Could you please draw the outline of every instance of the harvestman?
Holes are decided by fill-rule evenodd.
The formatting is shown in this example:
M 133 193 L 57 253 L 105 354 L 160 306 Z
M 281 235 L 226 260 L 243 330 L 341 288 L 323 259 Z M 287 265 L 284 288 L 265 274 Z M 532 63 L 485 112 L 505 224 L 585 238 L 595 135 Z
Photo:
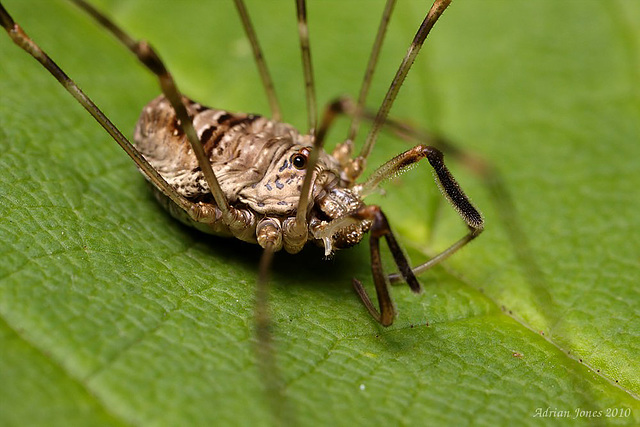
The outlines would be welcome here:
M 271 107 L 273 119 L 255 115 L 228 112 L 203 106 L 183 96 L 162 61 L 147 42 L 134 40 L 111 21 L 83 0 L 71 0 L 91 15 L 132 51 L 146 67 L 158 77 L 163 94 L 146 105 L 136 126 L 133 145 L 60 68 L 31 40 L 0 4 L 0 21 L 14 42 L 40 62 L 89 112 L 134 161 L 153 187 L 157 199 L 175 218 L 206 232 L 258 244 L 264 249 L 260 269 L 258 292 L 265 292 L 267 270 L 274 252 L 282 250 L 297 254 L 310 240 L 324 248 L 325 254 L 357 244 L 370 232 L 371 267 L 379 308 L 375 307 L 360 281 L 353 279 L 353 286 L 371 315 L 384 326 L 392 325 L 396 312 L 389 292 L 390 282 L 404 280 L 416 294 L 422 290 L 415 276 L 448 257 L 481 233 L 483 226 L 482 216 L 471 203 L 445 165 L 442 153 L 436 148 L 420 144 L 383 164 L 361 183 L 356 182 L 364 170 L 381 127 L 388 123 L 388 113 L 407 74 L 426 37 L 451 0 L 436 0 L 419 29 L 390 86 L 360 153 L 353 156 L 353 142 L 359 122 L 365 116 L 363 105 L 389 18 L 395 1 L 388 0 L 357 103 L 338 101 L 328 106 L 318 127 L 305 4 L 305 0 L 297 0 L 298 24 L 305 80 L 309 130 L 305 135 L 282 121 L 272 84 L 243 0 L 235 2 L 252 47 Z M 429 261 L 412 268 L 402 251 L 380 206 L 364 204 L 364 199 L 384 181 L 424 158 L 430 163 L 443 194 L 470 229 L 466 235 Z M 329 154 L 322 150 L 325 135 L 336 114 L 342 113 L 354 116 L 348 137 Z M 380 253 L 380 238 L 386 241 L 400 274 L 387 275 L 383 270 Z

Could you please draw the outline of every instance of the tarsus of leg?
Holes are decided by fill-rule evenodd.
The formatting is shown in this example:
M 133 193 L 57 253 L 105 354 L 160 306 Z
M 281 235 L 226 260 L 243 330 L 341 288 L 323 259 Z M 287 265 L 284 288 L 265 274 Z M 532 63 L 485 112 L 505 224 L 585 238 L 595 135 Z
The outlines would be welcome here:
M 365 162 L 372 150 L 380 130 L 384 123 L 402 85 L 428 34 L 436 22 L 451 2 L 451 0 L 436 0 L 421 25 L 412 42 L 395 75 L 379 109 L 371 129 L 368 134 L 359 156 Z
M 204 151 L 202 144 L 197 136 L 191 119 L 182 100 L 182 97 L 173 78 L 158 55 L 146 41 L 136 41 L 109 19 L 92 6 L 83 0 L 70 0 L 89 14 L 108 30 L 119 40 L 132 51 L 145 66 L 158 77 L 162 91 L 170 102 L 175 111 L 181 127 L 188 139 L 218 208 L 222 211 L 222 217 L 225 224 L 230 225 L 234 224 L 236 219 L 212 169 L 211 164 Z
M 153 184 L 165 194 L 179 207 L 190 213 L 193 204 L 178 193 L 165 180 L 147 161 L 140 153 L 82 90 L 71 79 L 22 29 L 11 17 L 0 3 L 0 22 L 14 42 L 44 66 L 58 81 L 91 115 L 132 159 Z
M 278 102 L 273 83 L 268 68 L 252 23 L 249 16 L 246 6 L 243 0 L 234 0 L 246 34 L 250 42 L 253 53 L 268 100 L 270 107 L 272 120 L 281 122 L 282 118 L 281 110 Z

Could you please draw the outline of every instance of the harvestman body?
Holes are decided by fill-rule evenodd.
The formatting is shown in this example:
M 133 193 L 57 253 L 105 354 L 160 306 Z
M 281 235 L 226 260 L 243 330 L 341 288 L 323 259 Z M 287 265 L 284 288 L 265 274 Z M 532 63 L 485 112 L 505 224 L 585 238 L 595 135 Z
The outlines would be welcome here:
M 395 310 L 389 291 L 389 282 L 404 280 L 415 293 L 422 290 L 415 275 L 443 260 L 480 234 L 483 228 L 483 217 L 472 205 L 444 164 L 441 152 L 432 146 L 420 145 L 395 157 L 377 169 L 362 183 L 356 182 L 363 171 L 379 130 L 386 123 L 388 112 L 407 73 L 428 33 L 451 0 L 436 0 L 415 37 L 377 114 L 360 155 L 352 156 L 353 141 L 358 120 L 362 118 L 364 100 L 394 1 L 388 0 L 357 105 L 354 109 L 346 102 L 336 102 L 328 107 L 316 131 L 315 99 L 304 0 L 297 0 L 298 19 L 309 110 L 309 132 L 305 134 L 282 122 L 270 79 L 243 2 L 234 0 L 252 45 L 272 108 L 273 120 L 258 115 L 236 114 L 203 106 L 181 95 L 165 66 L 147 43 L 135 41 L 108 19 L 82 0 L 72 0 L 95 18 L 127 46 L 159 79 L 163 93 L 144 108 L 135 130 L 133 146 L 75 84 L 22 30 L 0 3 L 0 20 L 14 42 L 40 61 L 94 117 L 131 157 L 153 186 L 157 198 L 174 217 L 205 232 L 259 244 L 264 250 L 260 276 L 262 283 L 266 280 L 266 269 L 274 252 L 283 249 L 291 253 L 299 252 L 309 241 L 323 247 L 327 256 L 336 250 L 356 245 L 369 233 L 373 277 L 378 299 L 379 309 L 374 306 L 361 283 L 353 278 L 354 288 L 373 317 L 385 327 L 393 323 Z M 394 175 L 426 157 L 435 172 L 436 180 L 443 193 L 468 226 L 468 233 L 436 257 L 412 269 L 397 242 L 382 211 L 378 206 L 365 204 L 364 199 L 384 180 Z M 355 116 L 349 137 L 330 154 L 321 149 L 326 131 L 337 112 Z M 383 236 L 386 240 L 400 274 L 387 275 L 382 269 L 379 242 Z

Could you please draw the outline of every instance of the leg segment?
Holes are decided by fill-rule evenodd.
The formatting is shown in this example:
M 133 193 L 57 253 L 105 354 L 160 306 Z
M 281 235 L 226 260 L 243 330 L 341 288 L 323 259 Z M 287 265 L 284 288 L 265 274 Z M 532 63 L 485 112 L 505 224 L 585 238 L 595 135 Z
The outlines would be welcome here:
M 157 76 L 163 93 L 170 102 L 176 113 L 181 130 L 186 134 L 207 183 L 217 206 L 221 210 L 223 222 L 230 228 L 234 235 L 240 235 L 246 227 L 246 220 L 239 211 L 231 207 L 220 186 L 193 126 L 191 118 L 188 114 L 180 92 L 173 78 L 155 51 L 148 42 L 135 40 L 108 18 L 84 0 L 70 0 L 86 12 L 124 44 L 149 70 Z M 195 214 L 192 209 L 186 210 L 191 215 Z
M 357 103 L 352 114 L 350 114 L 352 120 L 346 141 L 338 146 L 347 145 L 339 149 L 346 152 L 346 157 L 351 157 L 352 144 L 355 139 L 362 115 L 362 114 L 373 76 L 389 22 L 395 5 L 396 0 L 387 0 L 385 6 L 368 62 L 360 89 Z M 344 112 L 340 104 L 343 100 L 339 99 L 330 103 L 325 109 L 320 125 L 316 134 L 316 138 L 323 142 L 326 134 L 336 115 Z
M 371 253 L 371 270 L 378 300 L 379 312 L 375 307 L 359 279 L 353 278 L 353 286 L 370 314 L 383 326 L 391 325 L 396 315 L 396 310 L 389 292 L 389 280 L 382 267 L 382 260 L 380 256 L 380 238 L 384 236 L 401 276 L 415 293 L 421 292 L 420 284 L 411 270 L 411 267 L 390 228 L 387 218 L 377 205 L 367 206 L 355 213 L 353 217 L 360 220 L 372 220 L 371 235 L 369 242 Z
M 289 252 L 294 253 L 300 251 L 306 242 L 308 234 L 308 211 L 312 201 L 311 194 L 315 168 L 322 146 L 322 140 L 314 137 L 316 132 L 317 120 L 315 87 L 309 42 L 309 34 L 307 22 L 306 0 L 296 0 L 296 5 L 298 29 L 302 58 L 308 119 L 309 133 L 312 137 L 313 145 L 307 162 L 306 173 L 301 189 L 295 218 L 291 218 L 284 222 L 283 226 L 285 230 L 286 247 Z
M 397 242 L 384 215 L 378 206 L 368 206 L 355 213 L 353 217 L 359 220 L 372 220 L 370 243 L 372 272 L 380 310 L 376 309 L 361 283 L 357 279 L 353 278 L 353 286 L 371 315 L 384 326 L 392 325 L 395 315 L 395 309 L 389 291 L 390 282 L 404 280 L 414 292 L 420 292 L 421 288 L 415 276 L 448 257 L 481 233 L 484 223 L 482 216 L 471 203 L 445 165 L 441 151 L 429 146 L 419 145 L 397 156 L 376 170 L 364 184 L 354 187 L 364 196 L 370 193 L 384 180 L 392 177 L 423 158 L 427 158 L 435 172 L 437 182 L 446 198 L 467 224 L 469 232 L 461 239 L 432 259 L 412 269 Z M 384 236 L 400 272 L 387 276 L 383 270 L 380 256 L 379 239 Z
M 527 277 L 537 284 L 544 282 L 543 274 L 536 260 L 527 236 L 522 226 L 512 197 L 501 174 L 493 165 L 474 153 L 462 149 L 445 136 L 423 130 L 397 119 L 386 117 L 383 127 L 405 141 L 435 146 L 450 158 L 455 159 L 482 180 L 493 202 L 496 206 L 500 221 L 497 223 L 503 227 L 510 241 L 519 264 Z M 356 114 L 356 106 L 353 100 L 349 98 L 339 98 L 327 105 L 319 131 L 324 127 L 329 127 L 338 115 L 343 114 L 352 117 Z M 336 147 L 332 155 L 339 160 L 342 167 L 353 182 L 360 175 L 352 166 L 356 164 L 357 158 L 352 161 L 349 157 L 351 150 L 352 142 L 347 140 Z M 466 244 L 465 237 L 440 254 L 421 266 L 423 271 L 445 259 L 459 248 Z M 365 109 L 360 112 L 363 119 L 370 121 L 375 120 L 376 113 L 370 110 Z M 396 274 L 390 274 L 391 283 L 401 281 L 401 277 Z
M 53 60 L 32 40 L 12 18 L 0 3 L 0 22 L 11 38 L 15 43 L 38 61 L 49 73 L 53 75 L 64 88 L 81 104 L 132 159 L 141 170 L 157 188 L 170 198 L 172 202 L 191 215 L 199 214 L 198 206 L 177 193 L 164 179 L 146 160 L 117 128 L 93 102 Z
M 483 231 L 484 221 L 479 211 L 474 207 L 444 163 L 443 155 L 438 149 L 423 145 L 419 145 L 397 156 L 377 169 L 360 188 L 361 194 L 365 196 L 373 191 L 381 182 L 398 174 L 408 167 L 426 157 L 436 173 L 436 181 L 443 194 L 465 222 L 470 231 L 465 236 L 430 260 L 414 268 L 413 273 L 418 274 L 423 272 L 447 258 L 476 237 Z M 402 276 L 395 274 L 388 277 L 394 282 L 401 280 Z
M 386 217 L 378 206 L 372 205 L 363 208 L 355 213 L 353 217 L 359 220 L 372 220 L 370 242 L 371 268 L 379 306 L 379 312 L 374 306 L 361 282 L 354 278 L 353 283 L 354 288 L 370 313 L 376 320 L 384 326 L 392 325 L 396 312 L 389 290 L 389 280 L 383 269 L 380 254 L 380 248 L 379 244 L 380 238 L 384 237 L 402 277 L 410 287 L 413 292 L 417 293 L 421 292 L 421 287 L 414 274 L 409 263 L 396 240 L 391 230 Z
M 276 425 L 297 425 L 294 414 L 286 396 L 285 383 L 278 368 L 273 340 L 271 319 L 268 308 L 269 291 L 270 286 L 268 274 L 275 252 L 282 247 L 282 231 L 278 220 L 264 218 L 258 224 L 258 243 L 263 247 L 263 251 L 259 266 L 259 274 L 256 287 L 255 302 L 256 360 L 267 398 L 270 404 Z
M 268 273 L 274 254 L 274 242 L 269 241 L 265 243 L 259 267 L 259 275 L 256 290 L 255 313 L 256 345 L 255 349 L 257 366 L 263 383 L 265 395 L 270 404 L 275 425 L 296 425 L 294 414 L 286 396 L 285 383 L 280 373 L 276 359 L 271 326 L 271 320 L 268 310 L 269 282 Z
M 367 137 L 359 156 L 362 162 L 365 162 L 372 150 L 380 130 L 384 123 L 402 85 L 426 38 L 437 21 L 451 2 L 451 0 L 435 0 L 427 15 L 424 19 L 415 36 L 405 56 L 402 61 L 379 109 L 371 129 Z
M 258 69 L 269 103 L 273 120 L 278 122 L 282 120 L 282 116 L 278 101 L 275 92 L 273 82 L 271 78 L 261 49 L 254 28 L 243 0 L 235 0 L 235 4 L 239 14 L 248 39 L 249 39 Z

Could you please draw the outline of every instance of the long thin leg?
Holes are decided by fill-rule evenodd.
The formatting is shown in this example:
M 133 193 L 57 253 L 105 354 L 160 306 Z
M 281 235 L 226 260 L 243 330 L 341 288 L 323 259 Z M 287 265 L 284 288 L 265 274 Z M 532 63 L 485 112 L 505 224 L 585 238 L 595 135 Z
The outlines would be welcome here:
M 384 124 L 386 128 L 401 138 L 410 141 L 436 146 L 445 154 L 454 158 L 482 179 L 497 210 L 500 219 L 499 224 L 504 229 L 513 249 L 519 264 L 525 275 L 537 288 L 538 293 L 547 292 L 544 288 L 544 274 L 536 261 L 531 245 L 520 221 L 513 198 L 505 183 L 504 179 L 497 169 L 479 156 L 462 149 L 444 136 L 422 130 L 398 120 L 387 117 Z M 352 114 L 353 106 L 351 100 L 341 99 L 332 103 L 334 116 L 340 113 Z M 425 269 L 445 259 L 447 250 L 429 261 L 431 265 Z M 366 120 L 374 120 L 375 113 L 365 110 L 361 113 Z M 399 275 L 391 275 L 390 280 L 394 283 L 401 280 Z
M 389 280 L 383 269 L 379 244 L 380 238 L 384 237 L 402 277 L 409 285 L 413 292 L 417 293 L 421 292 L 421 287 L 414 274 L 407 259 L 404 255 L 391 230 L 386 217 L 377 205 L 369 205 L 352 215 L 358 220 L 372 220 L 370 240 L 371 268 L 379 306 L 379 311 L 375 308 L 361 282 L 354 278 L 353 283 L 354 288 L 370 313 L 376 320 L 384 326 L 392 325 L 396 312 L 389 290 Z
M 368 95 L 373 76 L 383 42 L 396 0 L 387 0 L 369 58 L 353 114 L 350 115 L 352 120 L 346 140 L 338 145 L 334 151 L 341 152 L 343 157 L 350 157 L 354 141 L 362 118 L 361 113 L 364 109 L 365 102 Z M 339 106 L 336 102 L 332 102 L 325 109 L 320 125 L 316 134 L 316 138 L 323 141 L 336 113 L 340 113 Z
M 296 425 L 293 419 L 294 415 L 288 404 L 285 393 L 285 385 L 280 374 L 276 361 L 271 326 L 271 320 L 268 310 L 269 286 L 269 279 L 268 275 L 275 251 L 279 250 L 282 245 L 282 234 L 279 221 L 267 218 L 259 222 L 256 228 L 257 240 L 264 250 L 260 261 L 259 272 L 256 289 L 255 307 L 256 351 L 256 357 L 257 365 L 264 383 L 266 393 L 275 417 L 276 425 Z
M 191 118 L 188 114 L 177 86 L 173 78 L 162 61 L 149 43 L 143 40 L 137 42 L 108 18 L 84 0 L 70 0 L 94 18 L 127 47 L 152 72 L 157 76 L 163 93 L 170 102 L 176 113 L 182 130 L 187 136 L 216 204 L 221 211 L 223 222 L 233 230 L 243 228 L 244 223 L 236 210 L 230 207 L 229 203 L 220 186 L 210 163 L 205 153 L 201 142 L 197 136 Z
M 355 111 L 345 142 L 336 147 L 337 150 L 345 150 L 350 157 L 352 148 L 361 120 L 361 112 L 363 111 L 379 55 L 386 33 L 387 28 L 396 2 L 396 0 L 387 0 L 373 46 L 370 55 L 363 80 L 357 100 Z M 345 147 L 340 147 L 344 144 L 348 145 Z
M 448 248 L 430 260 L 414 268 L 413 273 L 418 274 L 428 269 L 447 258 L 476 237 L 483 231 L 484 221 L 479 211 L 474 207 L 444 163 L 444 156 L 438 149 L 424 145 L 419 145 L 397 156 L 377 169 L 359 188 L 363 196 L 369 194 L 383 181 L 398 174 L 408 167 L 422 159 L 427 158 L 436 175 L 436 181 L 443 194 L 465 222 L 469 230 L 467 234 Z M 400 275 L 391 275 L 390 279 L 395 282 L 400 280 Z
M 315 134 L 317 117 L 315 88 L 311 58 L 308 26 L 307 21 L 306 0 L 296 0 L 296 6 L 299 35 L 305 83 L 305 90 L 308 120 L 309 134 Z
M 164 179 L 146 160 L 117 128 L 79 87 L 68 76 L 22 29 L 12 18 L 0 3 L 0 21 L 14 43 L 27 52 L 45 67 L 59 82 L 94 118 L 124 150 L 155 186 L 165 194 L 175 203 L 191 215 L 196 215 L 196 205 L 186 199 L 174 190 Z
M 395 311 L 389 291 L 390 282 L 404 280 L 415 293 L 421 290 L 415 276 L 445 259 L 479 235 L 483 231 L 484 223 L 482 216 L 471 203 L 445 165 L 442 153 L 433 147 L 419 145 L 397 156 L 377 169 L 365 183 L 355 188 L 361 195 L 365 196 L 375 189 L 382 181 L 396 175 L 404 169 L 426 157 L 435 172 L 438 185 L 447 199 L 467 224 L 469 231 L 466 235 L 434 258 L 412 269 L 403 254 L 391 231 L 385 216 L 377 206 L 368 206 L 351 215 L 357 219 L 368 219 L 372 221 L 370 244 L 372 272 L 380 310 L 376 309 L 362 285 L 357 279 L 353 279 L 353 286 L 371 315 L 384 326 L 391 325 L 395 316 Z M 400 272 L 388 276 L 384 273 L 380 257 L 379 240 L 382 235 L 386 238 L 388 245 Z
M 407 75 L 428 34 L 438 19 L 449 5 L 452 0 L 436 0 L 422 23 L 398 69 L 395 76 L 379 109 L 375 120 L 359 156 L 362 162 L 366 161 L 372 150 L 380 130 Z
M 395 0 L 387 0 L 378 29 L 374 43 L 371 51 L 356 105 L 351 108 L 351 123 L 346 140 L 338 144 L 335 148 L 332 155 L 339 160 L 341 167 L 351 182 L 355 181 L 362 172 L 364 165 L 361 157 L 352 159 L 353 144 L 362 118 L 362 114 L 380 52 L 386 32 L 395 4 Z M 329 128 L 333 122 L 337 114 L 342 112 L 341 100 L 337 100 L 326 106 L 315 138 L 322 144 Z
M 296 425 L 294 412 L 288 402 L 285 392 L 285 384 L 280 373 L 275 356 L 270 317 L 268 310 L 269 283 L 268 276 L 274 253 L 274 246 L 270 243 L 266 243 L 260 262 L 259 275 L 256 290 L 255 312 L 256 344 L 256 359 L 261 378 L 264 384 L 264 391 L 272 409 L 275 425 Z
M 333 124 L 337 116 L 345 113 L 343 104 L 342 106 L 343 99 L 339 98 L 331 102 L 324 107 L 319 126 L 316 135 L 316 139 L 322 143 L 325 139 L 330 128 Z M 341 152 L 340 157 L 348 160 L 350 157 L 352 145 L 352 141 L 347 140 L 339 144 L 335 148 L 334 153 Z M 354 117 L 351 113 L 350 116 Z
M 312 182 L 315 176 L 315 169 L 323 141 L 315 137 L 317 121 L 315 88 L 309 43 L 309 34 L 307 22 L 306 4 L 305 0 L 296 0 L 298 26 L 304 74 L 309 128 L 309 132 L 313 141 L 313 146 L 308 158 L 305 177 L 301 189 L 295 220 L 288 219 L 283 225 L 286 231 L 287 247 L 289 251 L 294 252 L 300 250 L 307 240 L 308 229 L 307 218 L 309 208 L 311 204 L 311 198 Z
M 272 120 L 279 122 L 282 120 L 282 116 L 278 101 L 275 92 L 274 85 L 269 72 L 252 23 L 251 22 L 246 6 L 243 0 L 234 0 L 244 28 L 251 45 L 253 53 L 265 91 L 267 96 L 271 111 Z
M 272 241 L 265 244 L 259 266 L 259 275 L 256 288 L 255 319 L 256 325 L 256 334 L 258 342 L 258 351 L 260 363 L 266 367 L 264 371 L 270 374 L 275 363 L 273 356 L 270 317 L 268 313 L 268 305 L 269 285 L 268 274 L 274 253 L 274 247 Z M 278 382 L 279 378 L 275 377 L 274 381 L 267 381 L 269 387 L 279 388 Z

